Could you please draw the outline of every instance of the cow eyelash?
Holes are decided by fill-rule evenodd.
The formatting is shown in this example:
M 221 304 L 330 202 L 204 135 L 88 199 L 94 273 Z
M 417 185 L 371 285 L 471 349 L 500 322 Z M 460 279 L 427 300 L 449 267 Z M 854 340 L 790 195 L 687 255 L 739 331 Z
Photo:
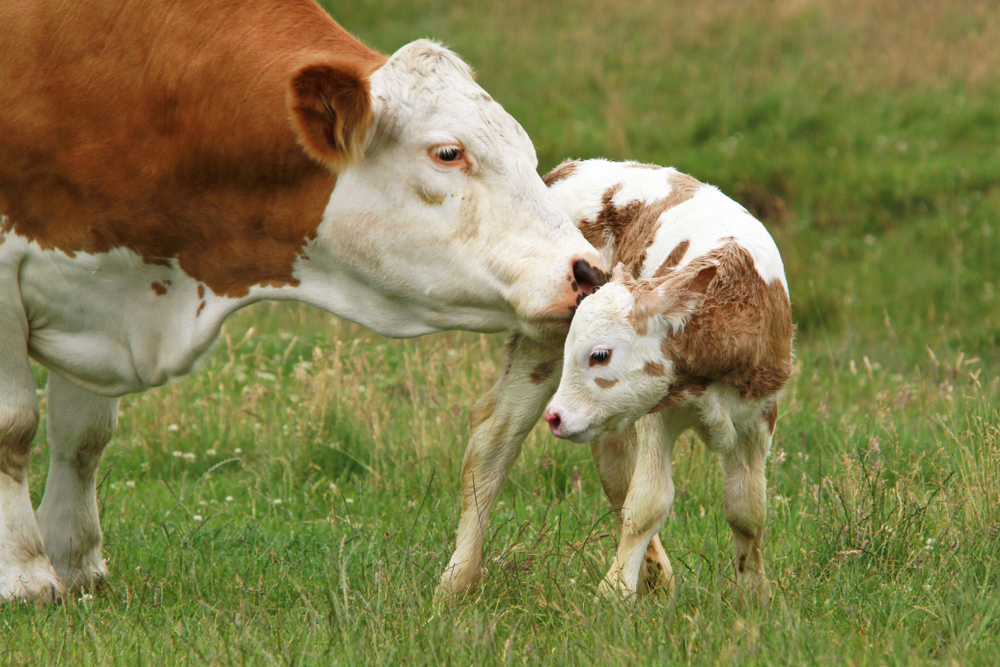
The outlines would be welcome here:
M 445 162 L 452 162 L 458 160 L 461 156 L 461 151 L 457 147 L 451 146 L 447 146 L 436 150 L 435 155 L 441 160 Z
M 599 349 L 593 351 L 590 356 L 589 363 L 590 367 L 607 364 L 611 358 L 611 350 L 605 349 Z
M 429 152 L 435 161 L 441 164 L 449 165 L 466 162 L 464 150 L 460 146 L 454 145 L 443 145 L 432 148 Z

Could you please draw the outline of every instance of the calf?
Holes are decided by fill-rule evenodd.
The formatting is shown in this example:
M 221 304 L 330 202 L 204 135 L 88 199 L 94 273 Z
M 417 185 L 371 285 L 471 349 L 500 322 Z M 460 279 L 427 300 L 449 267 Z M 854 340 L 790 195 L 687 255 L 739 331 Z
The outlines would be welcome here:
M 738 585 L 766 599 L 770 594 L 760 553 L 766 505 L 764 469 L 777 416 L 777 399 L 791 372 L 793 330 L 787 288 L 779 252 L 761 223 L 721 192 L 673 169 L 593 160 L 565 163 L 545 177 L 554 195 L 609 265 L 617 265 L 613 280 L 579 305 L 560 360 L 553 347 L 514 336 L 507 345 L 505 366 L 497 385 L 478 402 L 472 414 L 473 431 L 463 468 L 463 510 L 456 553 L 441 583 L 446 593 L 474 583 L 479 574 L 482 525 L 527 432 L 554 391 L 560 365 L 562 378 L 544 417 L 556 436 L 590 444 L 603 488 L 622 523 L 621 545 L 601 589 L 628 595 L 655 583 L 673 586 L 672 568 L 656 536 L 672 506 L 671 451 L 677 436 L 692 427 L 721 459 L 725 477 L 723 508 L 734 535 Z

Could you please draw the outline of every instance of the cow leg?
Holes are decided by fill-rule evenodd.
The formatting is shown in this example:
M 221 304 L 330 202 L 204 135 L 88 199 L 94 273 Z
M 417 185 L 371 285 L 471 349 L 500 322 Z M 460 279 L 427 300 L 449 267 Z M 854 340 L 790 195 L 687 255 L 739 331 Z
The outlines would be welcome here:
M 95 486 L 97 469 L 104 449 L 116 429 L 119 399 L 98 396 L 73 385 L 55 373 L 50 373 L 47 388 L 48 408 L 47 412 L 50 465 L 44 496 L 36 515 L 44 544 L 53 565 L 67 589 L 87 589 L 101 584 L 108 578 L 108 570 L 101 552 L 102 539 Z
M 773 420 L 766 413 L 755 422 L 740 430 L 735 447 L 720 454 L 725 478 L 723 492 L 724 513 L 733 533 L 738 596 L 741 600 L 746 593 L 766 604 L 770 598 L 770 586 L 764 572 L 762 553 L 762 542 L 766 511 L 766 489 L 765 466 L 771 443 L 773 431 Z
M 591 450 L 602 486 L 614 511 L 621 522 L 623 508 L 635 466 L 637 428 L 649 422 L 658 423 L 657 416 L 649 416 L 642 419 L 623 434 L 605 433 L 591 441 Z M 640 594 L 653 594 L 664 591 L 672 600 L 675 592 L 672 567 L 657 534 L 653 534 L 641 563 L 638 576 L 637 589 Z M 646 433 L 644 437 L 657 437 L 652 433 Z
M 46 554 L 31 505 L 28 486 L 30 451 L 39 420 L 36 390 L 27 354 L 28 325 L 20 302 L 11 303 L 8 297 L 0 296 L 0 600 L 52 600 L 62 595 L 63 588 Z M 17 285 L 15 274 L 11 284 Z
M 673 572 L 658 540 L 653 545 L 653 538 L 663 525 L 673 504 L 674 492 L 671 457 L 674 440 L 681 431 L 662 414 L 647 417 L 637 422 L 635 435 L 626 434 L 620 446 L 603 439 L 595 454 L 603 484 L 606 476 L 613 487 L 609 499 L 621 494 L 621 482 L 630 466 L 632 471 L 621 507 L 621 537 L 618 550 L 611 567 L 600 586 L 600 591 L 606 595 L 616 594 L 627 598 L 636 594 L 643 565 L 650 556 L 662 569 L 662 576 L 668 578 L 668 592 L 673 590 Z
M 471 590 L 482 578 L 482 546 L 489 515 L 528 434 L 539 418 L 547 402 L 555 391 L 561 371 L 561 346 L 539 343 L 515 334 L 506 343 L 503 371 L 496 384 L 476 402 L 471 414 L 471 436 L 464 456 L 461 481 L 462 511 L 456 538 L 456 549 L 440 581 L 437 595 L 446 596 Z

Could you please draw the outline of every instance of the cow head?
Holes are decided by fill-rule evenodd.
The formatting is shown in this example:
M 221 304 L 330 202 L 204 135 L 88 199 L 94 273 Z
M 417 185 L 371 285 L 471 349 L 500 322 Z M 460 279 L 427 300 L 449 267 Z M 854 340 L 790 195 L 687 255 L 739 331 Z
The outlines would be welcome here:
M 300 267 L 303 277 L 329 276 L 330 289 L 350 288 L 349 296 L 332 293 L 325 307 L 383 333 L 401 337 L 454 328 L 487 331 L 516 329 L 535 337 L 563 335 L 580 300 L 605 281 L 603 262 L 547 191 L 536 171 L 537 159 L 531 142 L 521 126 L 475 83 L 469 69 L 453 52 L 423 39 L 403 47 L 368 77 L 318 62 L 303 67 L 294 79 L 290 100 L 294 126 L 305 149 L 337 172 L 337 183 L 316 238 L 306 249 L 310 267 Z
M 545 418 L 555 436 L 583 443 L 607 431 L 620 433 L 666 398 L 678 374 L 669 350 L 670 337 L 682 332 L 688 321 L 701 306 L 708 287 L 717 272 L 714 265 L 679 270 L 665 277 L 635 280 L 618 264 L 611 282 L 581 304 L 565 343 L 563 370 L 559 387 L 545 412 Z

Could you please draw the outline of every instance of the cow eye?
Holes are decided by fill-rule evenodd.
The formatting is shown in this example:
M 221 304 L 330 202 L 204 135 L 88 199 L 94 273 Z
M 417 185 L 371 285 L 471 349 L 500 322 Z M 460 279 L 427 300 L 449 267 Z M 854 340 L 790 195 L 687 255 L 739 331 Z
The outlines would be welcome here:
M 599 365 L 603 365 L 609 362 L 611 357 L 611 351 L 607 349 L 596 349 L 590 354 L 589 364 L 591 367 Z
M 462 161 L 463 157 L 463 151 L 459 146 L 449 145 L 444 145 L 431 149 L 431 155 L 438 163 L 454 163 Z

